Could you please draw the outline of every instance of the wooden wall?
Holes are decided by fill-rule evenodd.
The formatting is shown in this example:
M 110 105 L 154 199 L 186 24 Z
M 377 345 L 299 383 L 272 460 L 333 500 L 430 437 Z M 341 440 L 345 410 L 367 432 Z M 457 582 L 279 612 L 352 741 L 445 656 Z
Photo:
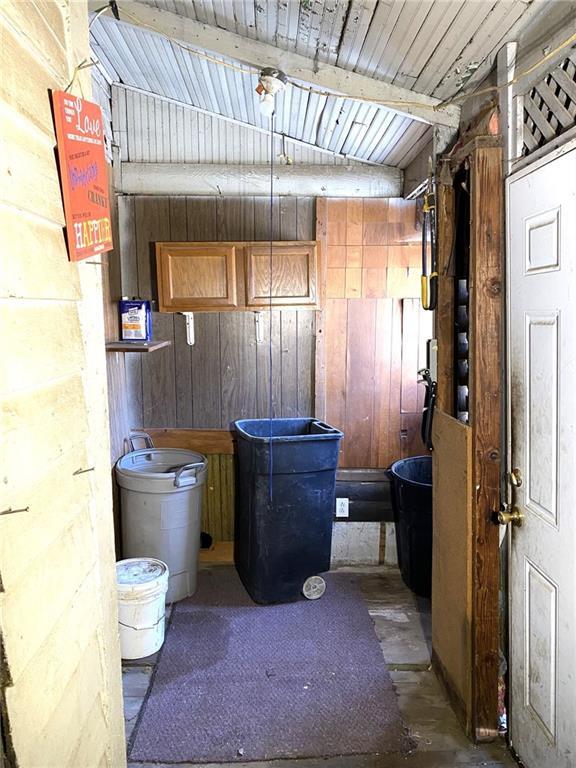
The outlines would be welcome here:
M 256 344 L 254 312 L 224 313 L 194 313 L 196 342 L 192 348 L 186 344 L 185 319 L 181 314 L 153 313 L 154 338 L 172 340 L 172 346 L 147 355 L 125 354 L 129 409 L 128 420 L 131 426 L 160 427 L 227 428 L 234 419 L 267 417 L 269 413 L 268 398 L 270 317 L 264 314 L 264 343 Z M 122 294 L 150 299 L 157 293 L 152 243 L 158 240 L 258 240 L 267 238 L 269 229 L 269 201 L 263 198 L 123 197 L 119 197 L 119 212 Z M 313 405 L 313 373 L 315 318 L 312 311 L 285 310 L 272 312 L 272 342 L 273 414 L 277 416 L 310 415 Z M 275 199 L 273 212 L 274 240 L 315 239 L 314 200 L 310 198 Z
M 3 651 L 0 696 L 2 734 L 11 766 L 107 766 L 121 768 L 125 763 L 112 520 L 101 277 L 98 258 L 74 264 L 68 261 L 63 232 L 64 221 L 48 89 L 65 89 L 77 64 L 89 56 L 87 2 L 26 3 L 8 0 L 1 4 L 0 91 L 3 142 L 1 227 L 3 243 L 1 326 L 3 347 L 1 464 L 2 468 L 2 500 L 0 508 L 0 638 Z M 71 92 L 90 98 L 90 73 L 81 73 Z
M 326 306 L 322 316 L 322 341 L 317 359 L 316 384 L 316 410 L 330 423 L 341 428 L 345 434 L 340 463 L 341 467 L 385 467 L 398 458 L 425 452 L 419 435 L 424 389 L 417 382 L 417 370 L 425 365 L 425 340 L 432 335 L 432 314 L 420 309 L 421 233 L 417 219 L 416 203 L 399 199 L 330 199 L 318 201 L 318 236 L 327 251 Z

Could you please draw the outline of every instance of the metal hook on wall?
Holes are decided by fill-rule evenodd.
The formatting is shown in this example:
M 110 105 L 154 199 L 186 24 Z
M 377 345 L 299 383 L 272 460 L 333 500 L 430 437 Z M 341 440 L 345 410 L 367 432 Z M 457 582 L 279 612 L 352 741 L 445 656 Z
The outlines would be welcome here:
M 264 342 L 263 311 L 254 311 L 255 319 L 256 343 L 262 343 Z
M 185 317 L 186 323 L 186 332 L 187 344 L 192 347 L 195 343 L 194 315 L 192 312 L 183 312 L 179 314 L 181 314 Z

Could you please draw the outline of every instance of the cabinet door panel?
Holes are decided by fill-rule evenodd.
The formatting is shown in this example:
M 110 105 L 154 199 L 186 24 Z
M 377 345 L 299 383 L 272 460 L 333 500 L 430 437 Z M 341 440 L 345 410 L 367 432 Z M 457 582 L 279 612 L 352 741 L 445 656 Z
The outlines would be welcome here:
M 192 311 L 202 309 L 237 308 L 236 275 L 236 249 L 234 244 L 226 243 L 156 243 L 160 311 Z
M 246 302 L 249 307 L 267 306 L 270 302 L 270 294 L 273 306 L 295 305 L 308 306 L 317 305 L 317 247 L 315 242 L 275 243 L 272 247 L 272 264 L 270 264 L 270 245 L 262 243 L 256 244 L 248 244 L 245 249 L 246 259 Z M 272 272 L 272 289 L 270 292 L 270 272 Z

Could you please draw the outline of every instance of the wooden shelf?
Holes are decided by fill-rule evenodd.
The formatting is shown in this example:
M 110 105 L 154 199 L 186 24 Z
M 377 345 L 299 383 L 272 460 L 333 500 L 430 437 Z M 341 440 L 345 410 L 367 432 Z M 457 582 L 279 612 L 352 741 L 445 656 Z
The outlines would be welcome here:
M 173 343 L 167 339 L 163 341 L 151 341 L 147 342 L 143 341 L 135 341 L 131 342 L 125 341 L 118 341 L 106 342 L 105 346 L 106 351 L 115 352 L 129 352 L 148 353 L 171 345 Z

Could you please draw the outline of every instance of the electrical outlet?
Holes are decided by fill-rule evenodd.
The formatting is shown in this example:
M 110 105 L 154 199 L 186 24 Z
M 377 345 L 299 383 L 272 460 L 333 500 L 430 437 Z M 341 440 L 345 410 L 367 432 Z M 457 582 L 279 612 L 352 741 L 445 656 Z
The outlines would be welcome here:
M 349 518 L 349 499 L 345 497 L 336 498 L 336 518 Z

